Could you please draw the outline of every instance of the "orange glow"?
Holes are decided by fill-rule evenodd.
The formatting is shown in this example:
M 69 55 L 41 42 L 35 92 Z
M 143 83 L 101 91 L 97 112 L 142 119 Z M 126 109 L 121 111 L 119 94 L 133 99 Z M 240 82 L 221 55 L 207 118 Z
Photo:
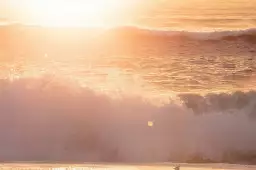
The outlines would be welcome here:
M 26 6 L 34 21 L 38 24 L 45 26 L 104 26 L 106 25 L 105 21 L 107 17 L 112 16 L 113 18 L 116 14 L 117 16 L 116 11 L 122 7 L 125 7 L 127 2 L 128 1 L 124 2 L 120 0 L 29 0 L 26 5 Z

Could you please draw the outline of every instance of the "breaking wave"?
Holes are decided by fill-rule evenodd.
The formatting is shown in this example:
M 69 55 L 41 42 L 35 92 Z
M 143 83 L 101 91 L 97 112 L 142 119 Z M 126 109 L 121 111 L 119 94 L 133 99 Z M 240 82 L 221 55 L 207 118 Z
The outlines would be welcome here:
M 55 41 L 52 37 L 61 35 L 62 38 L 70 41 L 69 45 L 73 47 L 74 46 L 81 46 L 81 42 L 84 46 L 93 45 L 100 45 L 103 41 L 103 47 L 114 42 L 121 43 L 133 42 L 128 46 L 138 45 L 142 45 L 141 42 L 152 43 L 158 43 L 163 42 L 163 44 L 168 44 L 169 42 L 184 43 L 195 41 L 203 42 L 207 41 L 216 44 L 223 42 L 225 43 L 228 42 L 231 44 L 244 44 L 239 47 L 255 45 L 256 43 L 256 28 L 253 28 L 241 30 L 234 30 L 212 31 L 201 31 L 195 32 L 184 30 L 176 30 L 166 29 L 168 30 L 160 29 L 154 29 L 132 26 L 123 26 L 105 29 L 103 28 L 74 28 L 70 29 L 52 28 L 47 28 L 35 26 L 11 25 L 6 26 L 0 26 L 0 35 L 2 35 L 6 42 L 2 43 L 6 46 L 8 41 L 12 42 L 9 45 L 14 45 L 18 42 L 21 44 L 31 43 L 28 39 L 33 41 L 33 44 L 47 47 L 49 43 L 54 43 L 60 45 L 59 41 Z M 255 50 L 250 50 L 250 52 L 255 52 Z
M 113 28 L 108 30 L 107 33 L 111 32 L 115 35 L 121 35 L 125 36 L 129 35 L 129 37 L 134 37 L 139 36 L 137 37 L 141 38 L 141 36 L 151 38 L 149 37 L 160 38 L 166 38 L 171 39 L 175 38 L 175 41 L 177 38 L 181 39 L 186 40 L 220 40 L 233 41 L 242 40 L 247 41 L 252 43 L 256 43 L 256 29 L 254 28 L 247 29 L 241 30 L 236 30 L 214 31 L 201 31 L 195 32 L 185 31 L 163 30 L 149 29 L 137 27 L 129 26 L 125 27 L 121 27 Z
M 179 30 L 174 30 L 170 28 L 166 29 L 154 29 L 145 27 L 131 26 L 119 26 L 115 27 L 106 29 L 102 28 L 78 28 L 66 29 L 66 31 L 72 30 L 80 33 L 84 32 L 88 36 L 86 33 L 87 31 L 89 35 L 94 34 L 103 33 L 103 35 L 128 35 L 133 37 L 136 36 L 143 36 L 164 38 L 173 38 L 173 37 L 186 39 L 203 40 L 228 40 L 232 41 L 237 40 L 246 40 L 251 41 L 255 43 L 256 39 L 256 28 L 252 28 L 237 30 L 238 29 L 230 30 L 217 30 L 207 31 L 201 30 L 197 31 Z M 21 28 L 30 30 L 30 31 L 34 29 L 39 31 L 46 30 L 44 31 L 50 30 L 54 32 L 55 29 L 57 31 L 61 29 L 63 33 L 65 29 L 59 28 L 43 28 L 45 27 L 17 24 L 12 24 L 10 25 L 6 25 L 0 26 L 1 31 L 12 33 L 14 29 L 20 30 Z
M 58 81 L 49 82 L 43 78 L 23 79 L 13 81 L 1 80 L 0 103 L 0 112 L 1 116 L 0 123 L 0 160 L 8 160 L 65 161 L 121 161 L 125 162 L 148 161 L 184 161 L 206 159 L 217 161 L 229 160 L 242 161 L 251 161 L 251 157 L 240 156 L 247 153 L 255 154 L 256 148 L 256 125 L 254 120 L 256 104 L 256 92 L 238 92 L 230 94 L 209 94 L 205 96 L 194 94 L 180 95 L 181 103 L 176 105 L 174 101 L 159 106 L 146 102 L 139 97 L 132 97 L 124 96 L 119 99 L 113 99 L 106 95 L 100 94 L 88 89 Z M 155 122 L 153 127 L 148 127 L 148 121 Z

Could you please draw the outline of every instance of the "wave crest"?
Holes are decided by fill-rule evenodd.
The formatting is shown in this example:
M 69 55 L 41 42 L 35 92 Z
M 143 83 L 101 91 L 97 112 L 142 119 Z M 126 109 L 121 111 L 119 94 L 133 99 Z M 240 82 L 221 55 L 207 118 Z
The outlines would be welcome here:
M 21 79 L 13 81 L 2 80 L 0 95 L 0 133 L 1 137 L 0 146 L 0 160 L 7 160 L 66 161 L 64 160 L 89 161 L 183 161 L 191 160 L 193 156 L 199 153 L 205 158 L 217 161 L 221 160 L 227 153 L 235 152 L 250 153 L 256 151 L 256 123 L 247 116 L 253 113 L 248 110 L 249 105 L 255 105 L 255 92 L 227 94 L 214 94 L 204 97 L 197 95 L 184 95 L 180 98 L 188 103 L 184 105 L 178 105 L 171 102 L 162 106 L 156 106 L 146 102 L 138 97 L 129 97 L 125 96 L 121 99 L 112 99 L 105 95 L 95 93 L 91 90 L 54 81 L 50 82 L 44 79 Z M 196 116 L 192 110 L 204 108 L 205 113 L 213 113 Z M 226 114 L 230 108 L 237 110 L 234 114 Z M 154 122 L 154 127 L 147 127 L 148 120 Z M 209 105 L 206 101 L 210 101 Z
M 112 35 L 119 36 L 136 37 L 141 38 L 143 35 L 144 39 L 145 37 L 150 38 L 165 38 L 172 39 L 176 40 L 177 38 L 181 39 L 194 40 L 221 40 L 232 41 L 241 40 L 248 41 L 254 43 L 256 43 L 256 29 L 254 28 L 247 29 L 243 30 L 235 30 L 215 31 L 211 31 L 205 32 L 207 31 L 197 32 L 183 31 L 165 30 L 161 30 L 141 28 L 137 27 L 128 26 L 126 27 L 120 27 L 111 29 L 106 32 L 108 33 L 112 33 Z
M 256 108 L 256 93 L 255 91 L 245 92 L 237 91 L 237 92 L 229 94 L 225 93 L 217 94 L 207 94 L 206 96 L 202 96 L 197 94 L 186 94 L 180 95 L 180 97 L 186 107 L 190 108 L 196 113 L 202 114 L 207 113 L 222 112 L 226 113 L 231 112 L 229 113 L 241 111 L 246 114 L 250 116 L 254 116 L 254 111 Z

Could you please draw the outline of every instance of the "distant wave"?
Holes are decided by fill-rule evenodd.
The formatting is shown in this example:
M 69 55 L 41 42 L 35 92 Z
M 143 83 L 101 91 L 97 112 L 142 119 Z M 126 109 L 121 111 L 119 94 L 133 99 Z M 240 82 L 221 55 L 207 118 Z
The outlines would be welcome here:
M 27 31 L 32 31 L 33 29 L 37 30 L 37 29 L 41 31 L 45 29 L 46 31 L 51 29 L 57 31 L 60 30 L 64 31 L 69 31 L 69 36 L 70 35 L 74 34 L 75 37 L 77 32 L 87 36 L 91 36 L 93 34 L 100 34 L 99 39 L 102 36 L 122 38 L 123 37 L 130 39 L 134 38 L 142 40 L 169 40 L 167 41 L 176 40 L 185 40 L 218 41 L 222 40 L 231 41 L 237 41 L 241 40 L 247 42 L 255 44 L 256 42 L 256 28 L 251 28 L 239 30 L 225 30 L 219 31 L 215 30 L 211 31 L 198 31 L 196 32 L 185 30 L 158 29 L 147 28 L 134 26 L 121 26 L 105 29 L 107 28 L 90 28 L 92 27 L 86 28 L 71 28 L 67 29 L 59 28 L 46 28 L 38 26 L 31 26 L 19 24 L 12 24 L 8 25 L 0 26 L 0 35 L 1 33 L 1 28 L 5 28 L 7 29 L 14 30 L 21 27 L 26 28 L 34 28 Z M 55 32 L 53 31 L 53 33 L 57 33 Z
M 226 158 L 236 161 L 252 161 L 252 157 L 248 157 L 247 153 L 256 154 L 256 126 L 255 122 L 256 92 L 238 92 L 231 94 L 211 94 L 204 96 L 195 94 L 179 95 L 183 104 L 175 104 L 171 102 L 162 106 L 158 106 L 148 103 L 136 96 L 132 97 L 124 96 L 119 99 L 111 99 L 108 95 L 98 94 L 91 90 L 77 86 L 72 86 L 67 83 L 62 83 L 58 80 L 50 81 L 45 78 L 23 79 L 13 81 L 5 80 L 0 80 L 0 112 L 1 116 L 0 123 L 0 160 L 17 161 L 17 160 L 54 161 L 125 161 L 129 162 L 142 161 L 191 161 L 206 160 L 221 161 Z M 148 120 L 155 122 L 153 127 L 147 127 Z
M 165 30 L 149 29 L 137 27 L 132 27 L 126 26 L 128 27 L 119 27 L 110 29 L 106 32 L 107 34 L 112 33 L 112 35 L 123 36 L 128 36 L 133 37 L 138 36 L 138 38 L 141 38 L 141 36 L 150 38 L 159 38 L 171 40 L 172 39 L 176 40 L 177 38 L 185 40 L 222 40 L 231 41 L 242 40 L 254 43 L 256 43 L 256 28 L 253 28 L 241 30 L 236 30 L 214 31 L 207 31 L 209 32 L 203 31 L 193 32 L 185 31 Z

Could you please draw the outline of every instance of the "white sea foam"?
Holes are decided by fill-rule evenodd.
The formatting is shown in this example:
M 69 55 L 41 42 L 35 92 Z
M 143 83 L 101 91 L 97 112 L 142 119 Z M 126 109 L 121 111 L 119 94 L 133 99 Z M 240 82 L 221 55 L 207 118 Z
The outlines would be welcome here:
M 172 160 L 185 161 L 195 154 L 199 154 L 214 160 L 220 160 L 226 152 L 232 151 L 245 152 L 251 152 L 256 150 L 256 125 L 253 119 L 256 100 L 255 92 L 232 94 L 226 96 L 214 94 L 212 98 L 199 96 L 193 98 L 192 95 L 182 96 L 183 105 L 174 104 L 171 102 L 162 106 L 157 106 L 146 102 L 138 97 L 130 97 L 124 96 L 119 99 L 112 99 L 106 95 L 96 93 L 91 90 L 67 84 L 62 84 L 56 81 L 46 85 L 44 79 L 21 79 L 12 81 L 1 80 L 0 111 L 1 116 L 0 123 L 0 160 L 53 160 L 106 161 L 167 161 Z M 154 122 L 154 127 L 148 127 L 148 121 Z M 199 107 L 205 108 L 207 104 L 207 109 L 202 109 L 197 113 Z M 226 103 L 227 108 L 220 108 Z

